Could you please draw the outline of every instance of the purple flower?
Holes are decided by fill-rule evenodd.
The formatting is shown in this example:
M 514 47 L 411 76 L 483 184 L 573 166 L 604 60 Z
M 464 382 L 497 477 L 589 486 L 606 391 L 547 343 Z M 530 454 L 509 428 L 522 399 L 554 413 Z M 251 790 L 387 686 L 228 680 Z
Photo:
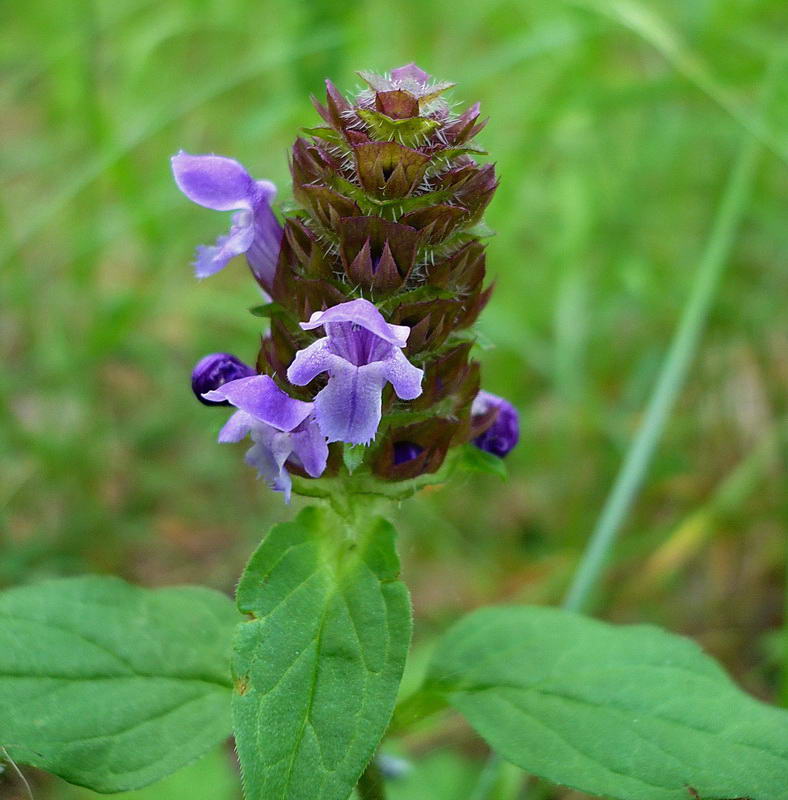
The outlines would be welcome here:
M 303 329 L 310 330 L 323 326 L 327 335 L 297 353 L 287 372 L 288 379 L 295 385 L 306 385 L 321 373 L 328 372 L 328 384 L 315 396 L 315 411 L 319 426 L 330 442 L 339 441 L 355 444 L 367 444 L 375 437 L 381 417 L 381 393 L 387 382 L 391 383 L 398 397 L 403 400 L 412 400 L 420 395 L 423 370 L 411 365 L 402 352 L 411 329 L 406 326 L 388 324 L 371 301 L 356 299 L 313 314 L 308 322 L 300 323 Z
M 286 502 L 289 502 L 292 482 L 286 467 L 288 461 L 301 468 L 312 477 L 319 477 L 325 469 L 328 456 L 327 443 L 313 416 L 313 404 L 294 399 L 281 390 L 268 375 L 255 375 L 226 383 L 218 389 L 206 393 L 206 399 L 213 401 L 227 401 L 238 409 L 231 417 L 219 433 L 219 443 L 238 442 L 249 434 L 254 444 L 246 453 L 246 462 L 257 468 L 260 477 L 274 490 L 284 492 Z
M 182 151 L 171 159 L 174 178 L 181 191 L 192 201 L 207 208 L 221 211 L 236 210 L 229 232 L 219 237 L 214 245 L 198 247 L 194 264 L 197 277 L 204 278 L 219 271 L 234 257 L 245 253 L 252 272 L 265 289 L 270 289 L 277 263 L 283 230 L 269 205 L 276 193 L 275 185 L 268 181 L 255 181 L 240 163 L 232 159 L 214 155 L 191 155 Z
M 391 70 L 391 79 L 399 83 L 407 85 L 409 83 L 419 86 L 425 86 L 429 81 L 431 76 L 423 70 L 418 67 L 414 61 L 408 64 Z
M 517 410 L 505 399 L 485 391 L 479 391 L 473 402 L 471 411 L 473 418 L 483 417 L 492 412 L 496 415 L 487 429 L 472 441 L 479 448 L 501 458 L 507 455 L 515 446 L 519 439 L 519 420 Z
M 255 369 L 241 361 L 234 355 L 227 353 L 215 353 L 204 356 L 195 366 L 192 373 L 192 390 L 199 401 L 206 405 L 230 405 L 228 401 L 213 401 L 204 398 L 204 394 L 234 380 L 255 375 Z

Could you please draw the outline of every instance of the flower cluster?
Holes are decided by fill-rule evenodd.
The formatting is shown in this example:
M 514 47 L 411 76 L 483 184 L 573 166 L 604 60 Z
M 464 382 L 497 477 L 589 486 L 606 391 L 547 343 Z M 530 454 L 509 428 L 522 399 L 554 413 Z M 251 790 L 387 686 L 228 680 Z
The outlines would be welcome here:
M 179 153 L 171 161 L 177 185 L 190 200 L 210 209 L 234 212 L 230 230 L 210 246 L 199 247 L 194 265 L 198 278 L 213 274 L 242 253 L 268 302 L 263 311 L 271 320 L 254 369 L 225 352 L 204 357 L 195 367 L 191 386 L 205 404 L 231 405 L 237 409 L 219 435 L 222 443 L 251 438 L 247 459 L 271 487 L 290 496 L 292 472 L 314 478 L 342 470 L 341 447 L 365 445 L 362 461 L 379 480 L 404 480 L 438 470 L 450 447 L 469 442 L 497 456 L 504 457 L 518 440 L 517 414 L 508 402 L 480 390 L 479 364 L 469 358 L 474 338 L 468 333 L 492 292 L 484 287 L 485 257 L 481 217 L 497 185 L 493 165 L 480 165 L 474 157 L 483 152 L 471 142 L 484 125 L 477 104 L 457 115 L 441 96 L 452 84 L 437 83 L 412 63 L 385 76 L 359 73 L 368 86 L 352 99 L 345 98 L 328 80 L 326 103 L 314 102 L 325 124 L 296 139 L 292 151 L 293 194 L 298 207 L 279 222 L 270 205 L 277 191 L 271 182 L 253 179 L 238 161 L 220 156 Z

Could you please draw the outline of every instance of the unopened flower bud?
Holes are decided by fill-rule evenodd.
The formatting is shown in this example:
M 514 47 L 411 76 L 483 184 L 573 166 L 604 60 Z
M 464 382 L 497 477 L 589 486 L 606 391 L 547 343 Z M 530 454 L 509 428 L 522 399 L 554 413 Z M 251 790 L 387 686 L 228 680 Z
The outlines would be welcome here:
M 424 451 L 424 447 L 415 443 L 407 441 L 396 441 L 393 446 L 393 457 L 395 465 L 399 465 L 412 460 L 416 458 Z
M 519 419 L 517 410 L 505 399 L 484 391 L 480 391 L 474 400 L 472 407 L 472 418 L 484 417 L 492 411 L 495 415 L 493 421 L 486 430 L 474 439 L 473 443 L 479 448 L 501 458 L 507 455 L 515 446 L 519 439 Z
M 199 401 L 205 405 L 214 406 L 227 406 L 231 404 L 225 400 L 218 401 L 205 399 L 204 393 L 215 390 L 226 383 L 242 378 L 249 377 L 256 374 L 254 369 L 230 353 L 215 353 L 204 356 L 195 366 L 192 373 L 192 390 Z

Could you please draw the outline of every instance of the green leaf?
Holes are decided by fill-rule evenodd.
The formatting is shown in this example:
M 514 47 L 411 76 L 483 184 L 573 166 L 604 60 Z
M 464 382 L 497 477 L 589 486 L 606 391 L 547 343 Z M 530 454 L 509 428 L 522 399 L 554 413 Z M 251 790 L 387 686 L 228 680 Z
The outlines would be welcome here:
M 152 786 L 137 790 L 114 795 L 113 800 L 201 800 L 205 798 L 211 800 L 236 800 L 238 793 L 238 779 L 237 770 L 231 760 L 230 753 L 224 748 L 215 748 L 206 755 Z M 84 788 L 63 785 L 54 795 L 59 800 L 99 800 L 104 796 Z
M 48 770 L 71 782 L 103 792 L 116 792 L 141 787 L 165 776 L 193 760 L 229 735 L 231 634 L 239 617 L 228 597 L 205 588 L 181 587 L 152 590 L 135 587 L 115 578 L 96 576 L 52 581 L 0 593 L 0 743 L 14 760 Z
M 279 317 L 291 322 L 293 318 L 292 313 L 279 303 L 273 302 L 257 305 L 249 308 L 249 312 L 254 316 L 262 318 L 275 318 Z
M 469 444 L 462 448 L 462 458 L 459 463 L 459 466 L 466 471 L 473 472 L 480 472 L 495 475 L 503 480 L 507 479 L 508 475 L 507 467 L 503 459 L 485 451 L 471 444 Z
M 367 451 L 366 445 L 352 445 L 346 443 L 343 448 L 343 463 L 351 476 L 362 463 Z
M 427 689 L 440 692 L 503 757 L 532 773 L 586 792 L 630 800 L 689 800 L 691 787 L 703 798 L 749 797 L 753 800 L 785 800 L 788 796 L 788 712 L 757 702 L 735 686 L 720 667 L 694 643 L 651 626 L 614 626 L 559 609 L 542 607 L 503 607 L 478 610 L 454 625 L 440 640 L 428 673 Z
M 237 746 L 248 800 L 300 800 L 346 800 L 383 735 L 391 715 L 407 653 L 412 623 L 407 588 L 398 580 L 399 564 L 395 549 L 395 529 L 378 517 L 354 529 L 328 511 L 311 507 L 303 510 L 294 521 L 275 526 L 251 559 L 238 588 L 238 607 L 253 619 L 239 626 L 233 663 L 236 685 L 233 706 Z

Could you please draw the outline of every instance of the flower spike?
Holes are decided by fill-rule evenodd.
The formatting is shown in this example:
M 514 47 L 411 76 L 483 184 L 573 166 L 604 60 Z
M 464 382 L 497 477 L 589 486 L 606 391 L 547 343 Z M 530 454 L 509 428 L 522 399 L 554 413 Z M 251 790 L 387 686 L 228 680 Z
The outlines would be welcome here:
M 220 354 L 195 371 L 195 390 L 204 402 L 231 404 L 238 409 L 221 434 L 223 442 L 251 436 L 255 445 L 247 455 L 271 486 L 289 492 L 290 473 L 325 476 L 350 492 L 361 481 L 374 493 L 376 483 L 409 481 L 439 474 L 454 448 L 473 445 L 503 458 L 518 440 L 517 412 L 504 400 L 481 390 L 481 367 L 474 358 L 474 325 L 495 287 L 486 278 L 485 240 L 489 232 L 481 219 L 498 186 L 494 164 L 479 159 L 486 155 L 475 139 L 485 126 L 478 103 L 459 109 L 445 95 L 454 84 L 440 81 L 412 62 L 383 73 L 359 72 L 366 86 L 349 96 L 327 80 L 325 100 L 313 101 L 323 123 L 303 130 L 291 148 L 292 195 L 281 226 L 272 212 L 273 184 L 254 180 L 239 162 L 218 156 L 180 153 L 172 160 L 177 185 L 193 201 L 212 209 L 235 212 L 230 231 L 213 246 L 199 249 L 197 274 L 213 274 L 235 254 L 243 253 L 271 302 L 258 310 L 269 321 L 261 336 L 254 377 Z M 314 490 L 298 483 L 305 495 Z

